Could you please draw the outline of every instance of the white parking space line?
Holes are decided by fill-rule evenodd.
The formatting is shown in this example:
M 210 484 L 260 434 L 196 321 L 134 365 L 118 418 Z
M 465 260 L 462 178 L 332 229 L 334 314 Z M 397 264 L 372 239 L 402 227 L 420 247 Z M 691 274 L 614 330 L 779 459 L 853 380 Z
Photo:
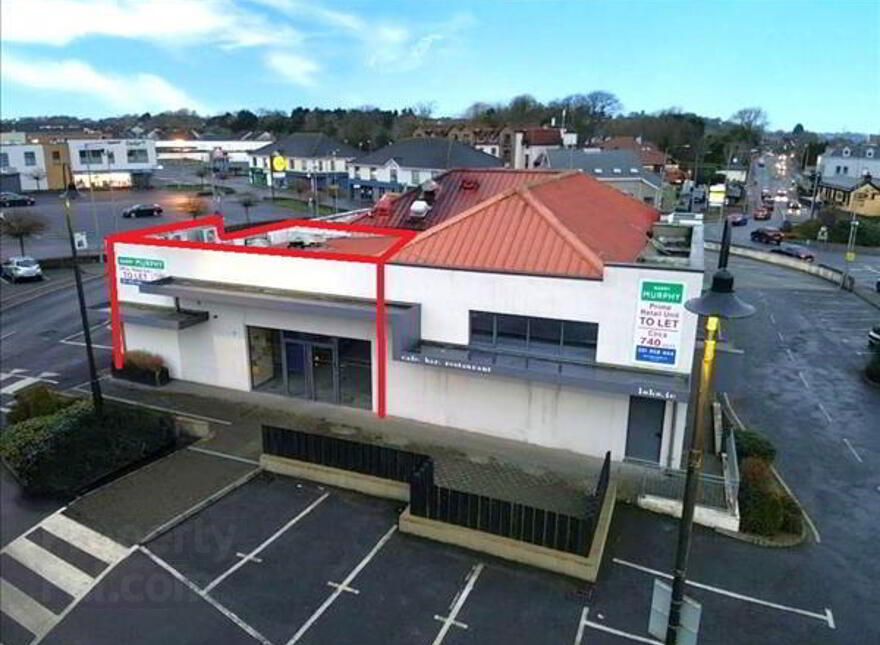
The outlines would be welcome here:
M 167 572 L 197 595 L 214 607 L 218 611 L 237 626 L 249 635 L 264 645 L 273 645 L 270 641 L 259 632 L 240 618 L 234 613 L 205 592 L 201 590 L 190 580 L 165 561 L 145 547 L 139 546 L 139 550 L 149 557 L 152 561 Z
M 580 625 L 577 633 L 574 645 L 581 645 L 585 627 L 589 627 L 627 639 L 635 642 L 644 643 L 651 645 L 663 645 L 662 642 L 652 638 L 638 635 L 609 627 L 600 623 L 588 620 L 589 610 L 588 606 L 583 608 Z
M 773 325 L 777 324 L 776 321 L 774 314 L 771 312 L 769 315 L 770 320 Z
M 802 371 L 798 370 L 798 375 L 803 384 L 806 389 L 807 389 L 811 388 L 806 380 L 804 375 Z
M 791 349 L 787 348 L 786 347 L 786 351 L 791 362 L 795 363 L 796 361 Z
M 686 580 L 687 585 L 725 596 L 751 603 L 812 618 L 826 622 L 830 629 L 836 628 L 830 608 L 826 608 L 824 613 L 819 613 L 768 601 L 690 580 Z M 613 558 L 614 563 L 641 571 L 648 574 L 662 577 L 668 579 L 673 579 L 673 575 L 617 558 Z
M 240 462 L 252 465 L 260 465 L 259 461 L 225 453 L 195 446 L 190 446 L 186 449 L 196 452 Z
M 778 338 L 781 343 L 785 343 L 785 339 L 782 333 L 778 331 L 777 330 L 777 334 Z
M 859 454 L 855 449 L 847 438 L 843 438 L 844 443 L 845 443 L 854 457 L 859 463 L 863 463 L 863 460 Z
M 833 422 L 831 417 L 827 410 L 822 403 L 817 401 L 817 404 L 823 414 L 826 418 L 829 424 L 832 424 Z
M 450 628 L 454 625 L 463 629 L 467 629 L 467 625 L 456 620 L 457 617 L 473 589 L 477 579 L 485 566 L 483 563 L 479 563 L 472 568 L 467 577 L 465 584 L 453 600 L 448 616 L 444 617 L 437 615 L 433 617 L 443 623 L 440 630 L 434 640 L 432 645 L 440 645 L 443 641 Z
M 376 555 L 393 535 L 397 529 L 397 525 L 393 525 L 383 536 L 365 557 L 334 590 L 323 603 L 289 640 L 286 645 L 292 645 L 300 640 L 310 628 L 343 592 L 343 587 L 350 587 L 351 583 L 360 572 Z
M 11 383 L 0 389 L 0 394 L 4 394 L 11 395 L 22 389 L 34 384 L 40 382 L 40 379 L 35 377 L 20 377 L 18 381 Z
M 16 331 L 13 331 L 0 336 L 0 342 L 7 339 L 8 338 L 17 333 Z
M 204 589 L 206 593 L 212 590 L 230 575 L 246 564 L 278 538 L 286 531 L 297 523 L 327 498 L 329 497 L 329 493 L 325 493 L 318 498 L 259 545 L 242 559 L 217 577 L 207 585 Z

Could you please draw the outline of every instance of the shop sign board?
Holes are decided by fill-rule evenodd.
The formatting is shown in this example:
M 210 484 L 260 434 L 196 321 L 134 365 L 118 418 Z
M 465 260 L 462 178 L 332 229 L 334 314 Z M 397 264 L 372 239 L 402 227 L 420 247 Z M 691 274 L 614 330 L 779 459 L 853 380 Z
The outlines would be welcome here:
M 160 279 L 166 277 L 164 260 L 138 257 L 120 256 L 117 260 L 117 264 L 121 284 L 138 285 L 155 281 Z
M 680 282 L 649 280 L 641 280 L 639 286 L 633 347 L 633 361 L 637 364 L 658 367 L 677 367 L 680 359 L 685 296 L 685 284 Z

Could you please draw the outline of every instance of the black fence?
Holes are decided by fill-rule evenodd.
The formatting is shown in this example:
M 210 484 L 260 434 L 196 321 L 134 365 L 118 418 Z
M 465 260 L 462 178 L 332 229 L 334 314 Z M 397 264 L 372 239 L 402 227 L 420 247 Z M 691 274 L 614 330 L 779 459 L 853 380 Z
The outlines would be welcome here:
M 403 482 L 410 483 L 410 511 L 414 516 L 423 517 L 557 550 L 585 556 L 589 554 L 597 522 L 607 491 L 610 473 L 610 453 L 606 453 L 604 463 L 594 492 L 586 496 L 583 516 L 577 517 L 545 510 L 526 505 L 436 485 L 434 481 L 434 467 L 432 459 L 426 455 L 276 427 L 263 426 L 263 450 L 267 454 L 290 458 Z

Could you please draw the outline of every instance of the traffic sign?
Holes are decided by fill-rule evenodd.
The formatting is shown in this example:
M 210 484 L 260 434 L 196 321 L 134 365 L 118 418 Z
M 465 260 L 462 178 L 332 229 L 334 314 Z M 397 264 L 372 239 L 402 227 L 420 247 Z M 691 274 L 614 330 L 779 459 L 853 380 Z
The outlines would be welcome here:
M 88 249 L 88 243 L 87 236 L 86 232 L 74 232 L 74 245 L 77 250 L 84 250 Z
M 845 254 L 845 261 L 849 263 L 853 262 L 854 261 L 856 256 L 855 252 L 851 251 L 847 251 Z

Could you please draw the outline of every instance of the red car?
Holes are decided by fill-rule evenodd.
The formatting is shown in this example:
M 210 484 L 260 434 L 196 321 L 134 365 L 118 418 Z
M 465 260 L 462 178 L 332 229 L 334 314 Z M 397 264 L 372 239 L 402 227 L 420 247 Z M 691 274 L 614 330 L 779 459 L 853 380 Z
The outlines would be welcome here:
M 762 207 L 755 210 L 753 216 L 755 220 L 767 220 L 771 219 L 772 214 L 770 210 L 764 207 Z
M 780 245 L 784 239 L 784 235 L 783 232 L 775 228 L 764 227 L 753 230 L 749 236 L 753 242 L 758 242 L 768 244 L 773 244 Z

